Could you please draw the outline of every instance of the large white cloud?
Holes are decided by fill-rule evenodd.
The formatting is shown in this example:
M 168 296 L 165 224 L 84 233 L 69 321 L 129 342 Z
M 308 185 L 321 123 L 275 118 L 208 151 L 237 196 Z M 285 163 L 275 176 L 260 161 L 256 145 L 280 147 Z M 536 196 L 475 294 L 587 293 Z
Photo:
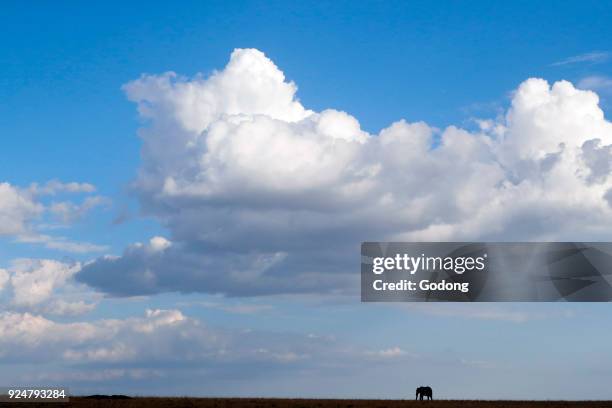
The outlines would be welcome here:
M 124 86 L 127 94 L 148 124 L 139 131 L 143 142 L 142 165 L 135 186 L 145 212 L 154 215 L 168 228 L 173 245 L 155 252 L 142 245 L 128 248 L 121 257 L 103 258 L 85 267 L 78 278 L 111 293 L 126 295 L 176 290 L 226 293 L 230 295 L 341 290 L 350 287 L 357 265 L 359 243 L 365 240 L 532 240 L 536 239 L 591 240 L 610 238 L 607 226 L 612 220 L 610 166 L 612 158 L 612 124 L 606 120 L 594 92 L 577 89 L 565 80 L 552 85 L 541 79 L 526 79 L 514 93 L 509 109 L 502 118 L 481 121 L 480 129 L 471 132 L 451 125 L 441 132 L 425 123 L 396 122 L 374 135 L 362 130 L 356 117 L 333 109 L 316 112 L 304 108 L 296 98 L 296 88 L 260 50 L 235 50 L 226 68 L 208 77 L 182 78 L 173 73 L 142 77 Z

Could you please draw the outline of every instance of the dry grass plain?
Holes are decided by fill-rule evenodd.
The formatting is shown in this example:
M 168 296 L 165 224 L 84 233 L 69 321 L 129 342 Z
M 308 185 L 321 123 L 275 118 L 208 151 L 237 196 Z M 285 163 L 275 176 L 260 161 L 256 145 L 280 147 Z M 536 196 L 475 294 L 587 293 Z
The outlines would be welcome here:
M 417 408 L 526 408 L 537 407 L 546 408 L 595 408 L 612 407 L 612 401 L 457 401 L 451 400 L 429 401 L 397 400 L 350 400 L 328 399 L 275 399 L 253 398 L 151 398 L 147 397 L 124 399 L 91 398 L 75 397 L 70 399 L 70 403 L 28 403 L 10 404 L 25 407 L 39 407 L 43 408 L 64 407 L 86 408 L 94 407 L 129 408 L 164 408 L 184 407 L 203 408 Z

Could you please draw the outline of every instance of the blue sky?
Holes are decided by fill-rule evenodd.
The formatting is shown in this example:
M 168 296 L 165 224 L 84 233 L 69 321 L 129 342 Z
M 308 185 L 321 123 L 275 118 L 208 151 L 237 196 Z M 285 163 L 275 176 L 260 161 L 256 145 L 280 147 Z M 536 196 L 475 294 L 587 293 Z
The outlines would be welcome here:
M 136 4 L 7 4 L 0 18 L 0 132 L 2 136 L 0 206 L 0 314 L 1 382 L 68 384 L 75 392 L 216 395 L 403 397 L 422 383 L 431 383 L 439 396 L 450 398 L 612 398 L 607 387 L 612 373 L 603 363 L 610 357 L 609 305 L 538 304 L 412 305 L 359 304 L 357 252 L 360 241 L 382 239 L 429 240 L 609 240 L 612 137 L 609 113 L 612 94 L 611 5 L 601 2 L 386 2 L 319 2 L 200 2 Z M 554 170 L 544 169 L 543 158 L 555 156 Z M 600 139 L 590 151 L 583 143 Z

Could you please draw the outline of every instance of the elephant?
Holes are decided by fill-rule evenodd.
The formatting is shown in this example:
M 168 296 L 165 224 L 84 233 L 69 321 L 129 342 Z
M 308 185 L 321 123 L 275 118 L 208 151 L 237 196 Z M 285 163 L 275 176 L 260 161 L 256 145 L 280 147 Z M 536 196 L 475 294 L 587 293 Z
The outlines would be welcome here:
M 416 389 L 416 398 L 414 399 L 418 399 L 423 400 L 425 396 L 428 400 L 433 400 L 433 392 L 431 387 L 427 386 L 421 386 Z

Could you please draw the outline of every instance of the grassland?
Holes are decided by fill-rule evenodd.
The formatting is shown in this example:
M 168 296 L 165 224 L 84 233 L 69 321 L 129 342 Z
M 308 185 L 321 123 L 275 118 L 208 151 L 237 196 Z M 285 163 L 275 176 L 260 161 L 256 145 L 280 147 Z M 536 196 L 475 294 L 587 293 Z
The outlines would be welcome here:
M 431 401 L 396 400 L 349 400 L 327 399 L 274 399 L 252 398 L 141 398 L 120 399 L 72 397 L 69 403 L 22 403 L 13 405 L 24 407 L 39 407 L 43 408 L 64 407 L 87 408 L 91 407 L 136 408 L 188 407 L 199 408 L 417 408 L 526 408 L 537 407 L 546 408 L 595 408 L 612 407 L 612 401 L 455 401 L 451 400 Z

